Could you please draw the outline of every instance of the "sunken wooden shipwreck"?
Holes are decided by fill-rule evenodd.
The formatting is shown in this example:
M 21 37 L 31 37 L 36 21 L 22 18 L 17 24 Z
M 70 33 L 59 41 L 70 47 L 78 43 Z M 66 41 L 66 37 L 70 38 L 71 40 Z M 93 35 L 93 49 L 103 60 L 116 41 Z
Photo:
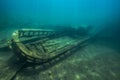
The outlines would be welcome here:
M 75 34 L 71 34 L 75 36 L 74 37 L 65 32 L 56 30 L 37 29 L 23 29 L 21 30 L 17 30 L 13 33 L 13 37 L 11 41 L 9 43 L 11 44 L 9 44 L 12 51 L 21 59 L 26 61 L 30 63 L 41 64 L 39 63 L 44 63 L 48 62 L 52 60 L 58 59 L 58 60 L 68 54 L 72 53 L 78 49 L 79 49 L 79 47 L 91 38 L 91 36 L 79 37 Z

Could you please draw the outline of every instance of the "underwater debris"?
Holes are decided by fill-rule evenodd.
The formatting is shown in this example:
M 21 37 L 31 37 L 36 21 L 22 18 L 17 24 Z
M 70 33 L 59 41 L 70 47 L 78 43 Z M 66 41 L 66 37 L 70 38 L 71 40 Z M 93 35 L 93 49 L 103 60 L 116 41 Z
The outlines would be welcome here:
M 5 39 L 1 39 L 0 42 L 0 50 L 2 50 L 6 49 L 7 51 L 8 47 L 8 40 L 4 38 Z
M 0 44 L 4 43 L 8 40 L 4 38 L 5 39 L 0 39 Z

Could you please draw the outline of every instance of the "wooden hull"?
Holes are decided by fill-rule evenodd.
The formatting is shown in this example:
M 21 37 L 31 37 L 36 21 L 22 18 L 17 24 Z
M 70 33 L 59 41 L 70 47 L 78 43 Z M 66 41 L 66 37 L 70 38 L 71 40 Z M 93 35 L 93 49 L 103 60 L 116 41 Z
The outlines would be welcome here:
M 55 58 L 61 57 L 61 55 L 63 56 L 68 53 L 70 53 L 77 50 L 77 49 L 81 44 L 90 39 L 91 38 L 87 36 L 85 37 L 78 37 L 74 38 L 70 36 L 58 31 L 58 32 L 51 30 L 26 30 L 28 31 L 24 30 L 20 30 L 22 31 L 18 31 L 14 33 L 13 34 L 13 40 L 11 42 L 11 47 L 14 52 L 15 53 L 20 57 L 18 58 L 22 58 L 28 62 L 35 63 L 39 64 L 40 63 L 48 62 Z

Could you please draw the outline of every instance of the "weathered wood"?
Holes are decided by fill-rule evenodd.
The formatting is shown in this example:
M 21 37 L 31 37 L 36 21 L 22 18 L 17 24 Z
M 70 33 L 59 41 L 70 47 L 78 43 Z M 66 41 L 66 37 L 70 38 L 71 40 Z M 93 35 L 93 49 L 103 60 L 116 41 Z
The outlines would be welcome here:
M 10 60 L 0 62 L 1 66 L 0 67 L 0 80 L 12 80 L 12 77 L 13 79 L 16 75 L 18 71 L 19 73 L 19 69 L 20 71 L 23 67 L 25 63 L 26 62 L 19 62 L 21 61 L 17 60 L 17 57 L 13 56 L 9 59 Z

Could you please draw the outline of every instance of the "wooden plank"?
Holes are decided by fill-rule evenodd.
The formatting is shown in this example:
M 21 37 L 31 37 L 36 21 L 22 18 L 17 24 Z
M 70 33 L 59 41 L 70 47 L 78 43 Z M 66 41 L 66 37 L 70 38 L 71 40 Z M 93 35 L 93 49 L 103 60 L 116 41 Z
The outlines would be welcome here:
M 18 59 L 14 57 L 16 56 L 14 56 L 7 61 L 6 62 L 2 62 L 0 68 L 0 80 L 12 80 L 12 77 L 13 79 L 16 75 L 18 71 L 19 72 L 22 68 L 26 62 L 21 62 L 15 59 Z

